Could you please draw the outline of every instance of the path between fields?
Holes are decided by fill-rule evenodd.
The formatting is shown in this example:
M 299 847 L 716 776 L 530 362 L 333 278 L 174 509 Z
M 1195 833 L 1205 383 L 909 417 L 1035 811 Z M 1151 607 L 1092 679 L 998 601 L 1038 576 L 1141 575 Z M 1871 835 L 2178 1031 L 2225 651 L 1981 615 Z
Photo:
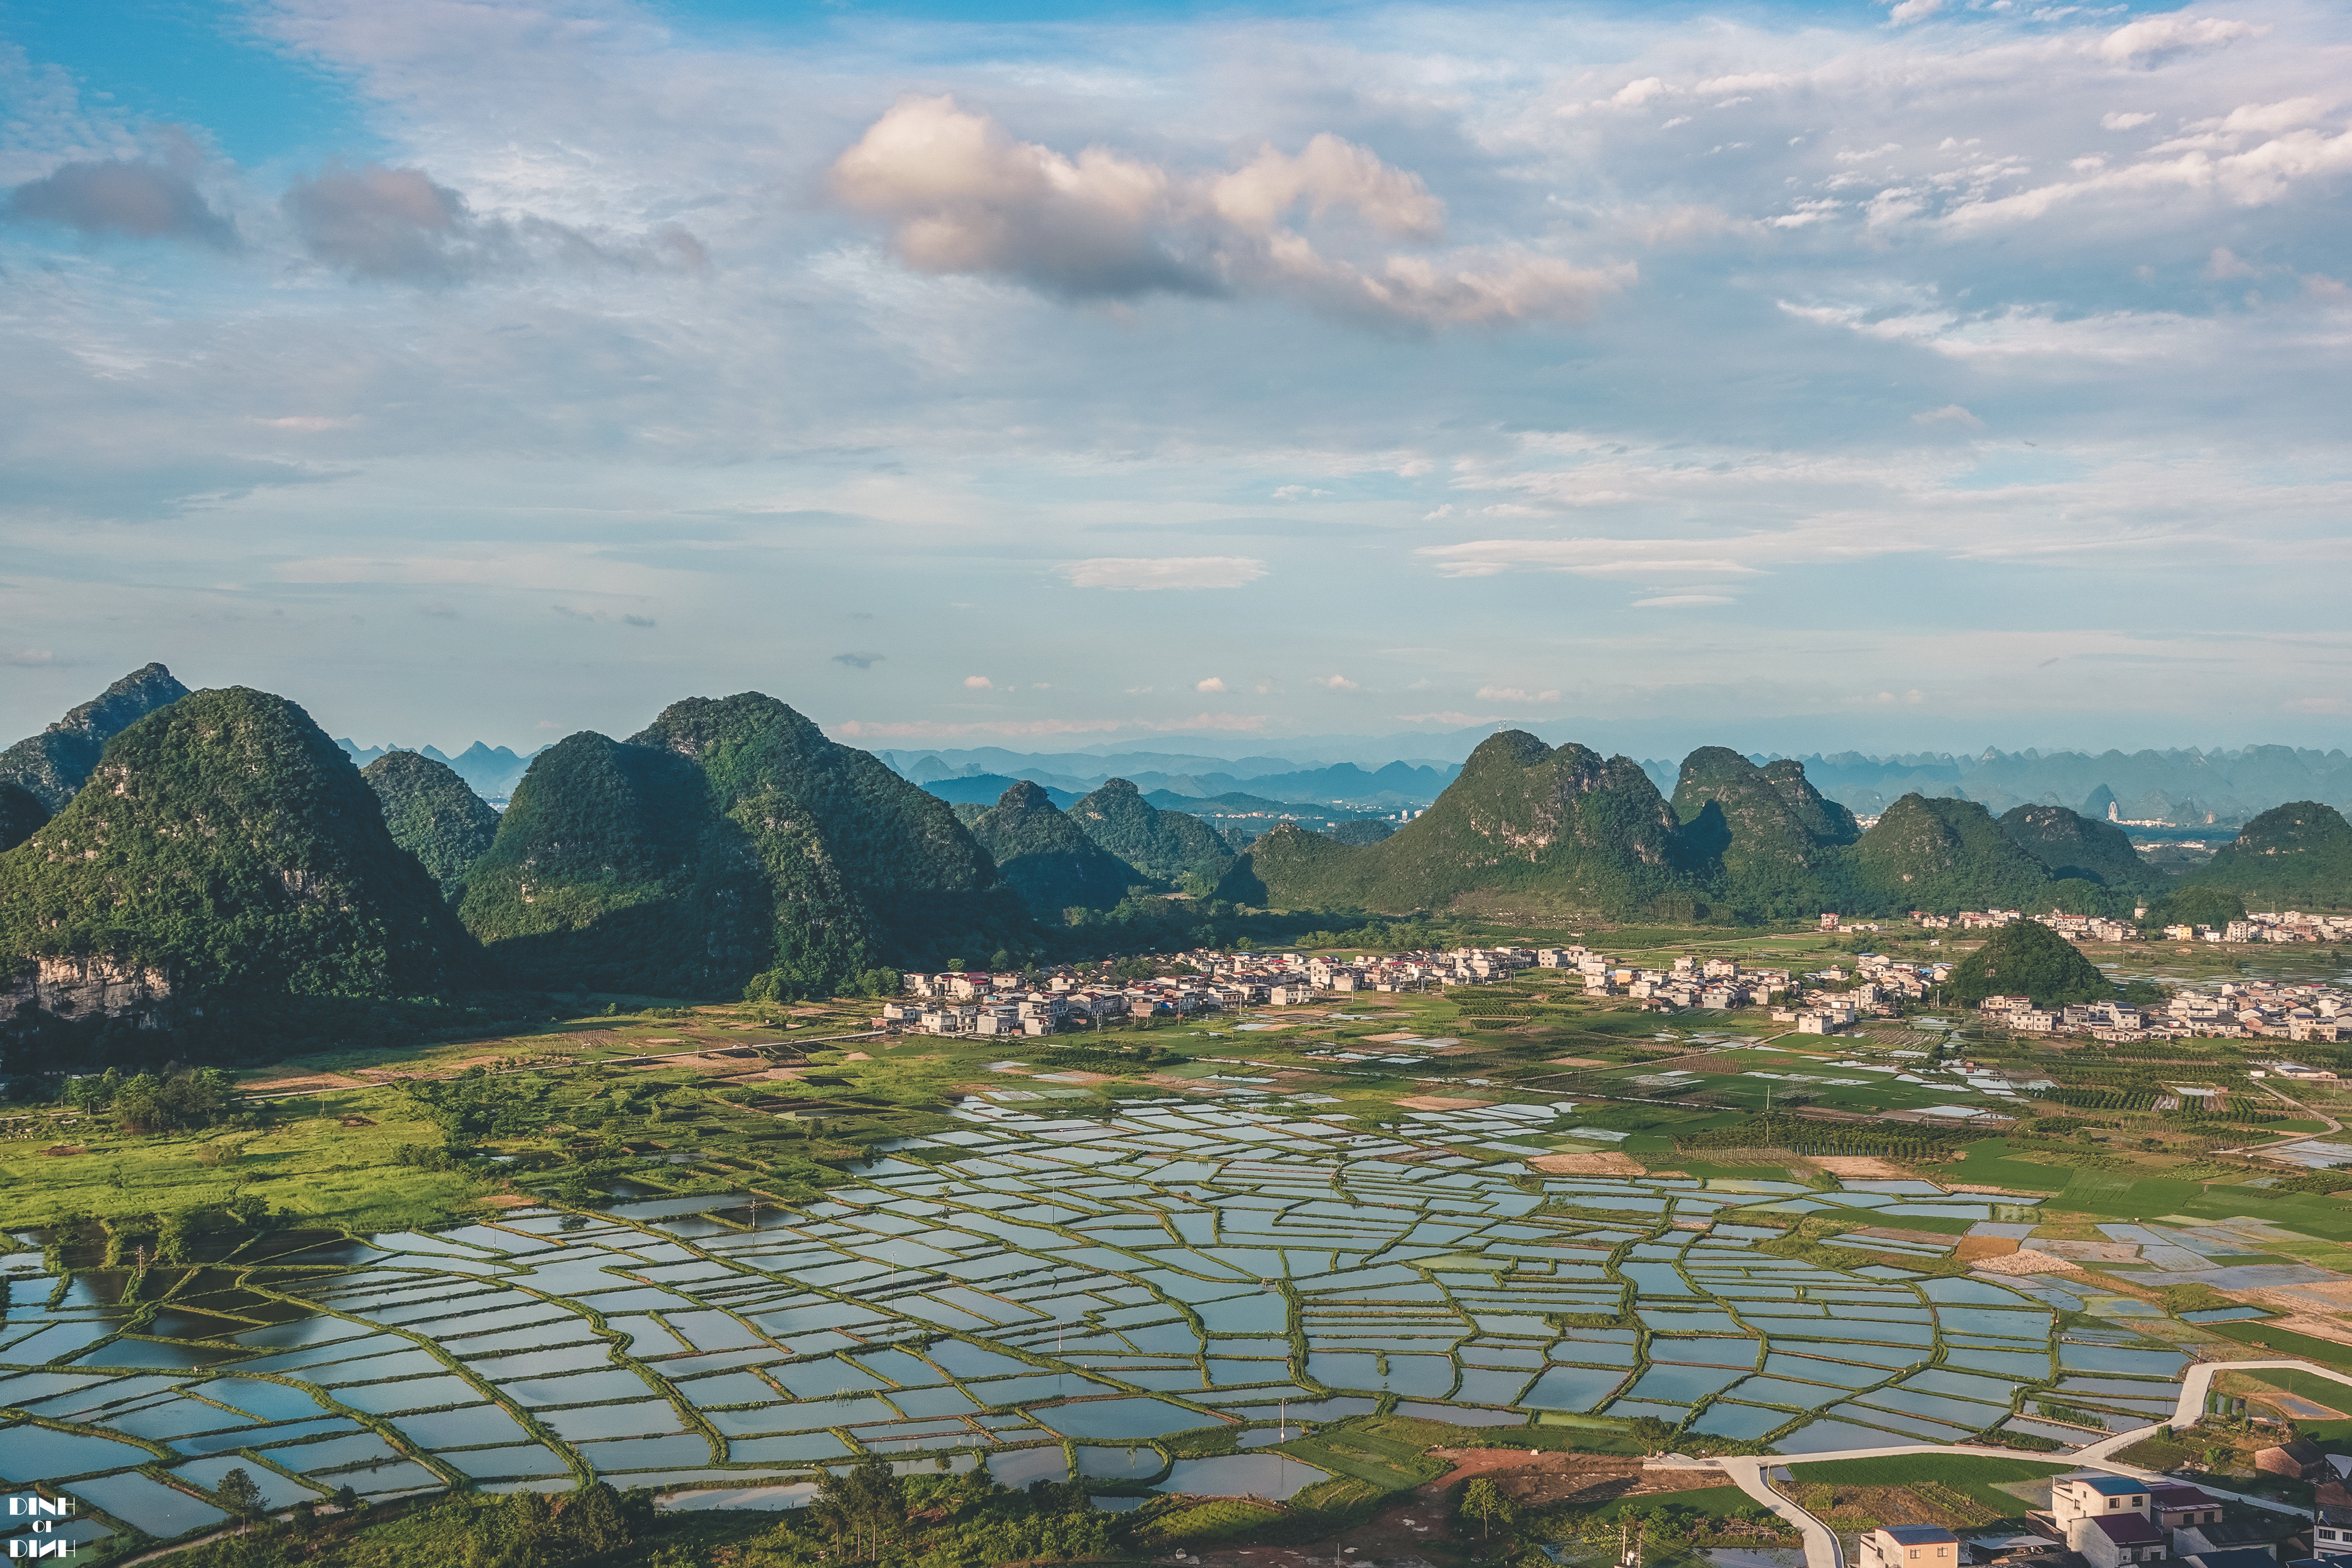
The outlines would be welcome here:
M 2014 1450 L 1967 1445 L 1913 1445 L 1773 1458 L 1724 1457 L 1710 1461 L 1751 1498 L 1799 1529 L 1804 1540 L 1808 1568 L 1847 1568 L 1840 1538 L 1818 1519 L 1771 1485 L 1767 1472 L 1793 1464 L 1810 1464 L 1925 1454 L 1954 1454 L 2012 1459 L 2033 1458 Z M 2116 1461 L 2112 1456 L 2161 1432 L 2193 1425 L 2201 1414 L 2215 1374 L 2227 1371 L 2290 1370 L 2307 1372 L 2351 1387 L 2352 1375 L 2295 1358 L 2199 1363 L 2189 1368 L 2171 1419 L 2109 1436 L 2063 1458 L 2053 1454 L 2051 1461 L 2101 1468 L 2153 1483 L 2171 1479 L 2163 1473 Z M 2284 1512 L 2276 1500 L 2231 1491 L 2200 1479 L 2196 1484 L 2210 1495 Z
M 2213 1150 L 2212 1153 L 2258 1156 L 2315 1138 L 2323 1138 L 2343 1131 L 2344 1123 L 2327 1113 L 2297 1100 L 2265 1083 L 2263 1087 L 2271 1097 L 2326 1123 L 2326 1130 L 2317 1133 L 2294 1133 L 2263 1144 Z

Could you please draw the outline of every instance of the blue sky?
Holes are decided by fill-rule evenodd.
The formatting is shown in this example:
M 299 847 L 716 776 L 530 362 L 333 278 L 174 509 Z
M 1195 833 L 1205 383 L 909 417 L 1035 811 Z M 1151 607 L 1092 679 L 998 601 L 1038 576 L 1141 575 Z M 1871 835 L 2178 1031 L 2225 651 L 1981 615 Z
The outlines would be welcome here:
M 362 741 L 536 743 L 583 727 L 626 734 L 674 697 L 760 688 L 866 744 L 1063 746 L 1180 734 L 1230 738 L 1667 720 L 1735 746 L 2343 744 L 2348 721 L 2347 353 L 2352 335 L 2352 16 L 2327 5 L 2063 5 L 1988 0 L 1806 5 L 798 5 L 356 0 L 0 3 L 0 736 L 28 732 L 127 668 L 160 658 L 193 684 L 267 686 Z

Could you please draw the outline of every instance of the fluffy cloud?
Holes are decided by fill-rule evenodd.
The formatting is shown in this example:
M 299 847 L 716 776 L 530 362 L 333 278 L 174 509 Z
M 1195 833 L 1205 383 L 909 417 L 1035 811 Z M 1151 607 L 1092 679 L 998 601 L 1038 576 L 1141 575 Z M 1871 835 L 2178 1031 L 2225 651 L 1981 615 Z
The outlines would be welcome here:
M 1264 560 L 1229 556 L 1158 558 L 1095 558 L 1066 563 L 1057 568 L 1070 586 L 1119 590 L 1214 589 L 1239 587 L 1266 575 L 1267 567 Z
M 989 677 L 974 675 L 964 678 L 962 684 L 968 689 L 980 690 L 993 689 L 993 683 Z
M 831 167 L 831 191 L 845 206 L 889 225 L 893 253 L 920 272 L 999 275 L 1066 298 L 1129 298 L 1153 292 L 1276 297 L 1324 310 L 1426 325 L 1468 325 L 1580 318 L 1634 278 L 1630 265 L 1584 266 L 1522 246 L 1435 253 L 1369 251 L 1360 261 L 1329 252 L 1294 224 L 1298 216 L 1326 233 L 1351 223 L 1376 239 L 1436 242 L 1442 233 L 1445 208 L 1417 177 L 1332 134 L 1316 134 L 1297 155 L 1265 146 L 1244 166 L 1221 174 L 1187 174 L 1097 145 L 1072 156 L 1013 138 L 994 118 L 961 110 L 950 96 L 900 98 Z
M 235 249 L 239 240 L 234 224 L 212 206 L 183 170 L 148 160 L 119 160 L 64 163 L 46 175 L 16 185 L 8 195 L 6 214 L 16 220 L 62 224 L 85 235 L 178 239 L 223 250 Z
M 1211 677 L 1202 679 L 1195 683 L 1195 691 L 1202 693 L 1222 694 L 1229 689 L 1222 678 Z
M 2119 27 L 2099 41 L 2095 51 L 2104 59 L 2135 65 L 2151 58 L 2185 51 L 2218 47 L 2239 40 L 2261 37 L 2270 29 L 2238 19 L 2189 16 L 2179 12 L 2142 18 Z

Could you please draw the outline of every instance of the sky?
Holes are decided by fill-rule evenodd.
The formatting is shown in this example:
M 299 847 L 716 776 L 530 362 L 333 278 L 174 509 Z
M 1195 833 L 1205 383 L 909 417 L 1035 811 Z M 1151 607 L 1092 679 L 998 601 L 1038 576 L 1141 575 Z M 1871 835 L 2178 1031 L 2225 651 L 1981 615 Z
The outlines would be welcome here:
M 2352 727 L 2352 9 L 2264 0 L 2167 7 L 1962 0 L 1799 5 L 751 5 L 749 0 L 0 0 L 0 740 L 31 731 L 150 658 L 192 684 L 275 689 L 362 743 L 540 745 L 583 728 L 625 736 L 677 697 L 766 690 L 854 745 L 1068 748 L 1181 736 L 1245 752 L 1285 736 L 1649 724 L 1746 749 L 2346 744 Z

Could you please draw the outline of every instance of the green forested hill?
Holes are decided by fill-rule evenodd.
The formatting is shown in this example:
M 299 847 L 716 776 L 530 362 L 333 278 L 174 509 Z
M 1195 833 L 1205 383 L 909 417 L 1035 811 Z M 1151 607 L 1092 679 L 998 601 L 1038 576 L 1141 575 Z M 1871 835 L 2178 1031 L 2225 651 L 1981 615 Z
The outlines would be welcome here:
M 38 797 L 17 784 L 0 781 L 0 851 L 14 847 L 48 820 L 51 814 Z
M 1734 911 L 1761 919 L 1796 917 L 1840 907 L 1837 873 L 1840 825 L 1804 780 L 1801 764 L 1777 763 L 1785 775 L 1778 779 L 1727 747 L 1706 747 L 1694 752 L 1683 763 L 1672 803 L 1690 850 L 1719 868 L 1709 879 L 1713 894 Z
M 677 995 L 792 994 L 855 984 L 865 972 L 883 964 L 935 964 L 953 955 L 1025 950 L 1034 933 L 1024 909 L 950 807 L 863 752 L 832 743 L 804 717 L 768 696 L 749 694 L 676 703 L 626 743 L 583 732 L 541 754 L 518 787 L 492 847 L 470 876 L 463 915 L 495 957 L 532 984 Z
M 1851 845 L 1862 832 L 1853 812 L 1843 805 L 1822 795 L 1808 777 L 1801 761 L 1784 757 L 1769 763 L 1762 770 L 1802 827 L 1818 844 Z
M 2268 910 L 2294 907 L 2352 907 L 2352 826 L 2335 808 L 2315 801 L 2288 803 L 2258 815 L 2245 825 L 2234 842 L 2219 850 L 2208 863 L 2182 879 L 2185 885 L 2236 892 L 2249 907 Z
M 1486 740 L 1430 811 L 1378 844 L 1352 847 L 1292 827 L 1278 828 L 1255 843 L 1220 883 L 1220 897 L 1278 908 L 1399 911 L 1450 910 L 1498 915 L 1707 918 L 1750 923 L 1832 910 L 1869 916 L 1995 907 L 2128 912 L 2135 895 L 2098 825 L 2034 819 L 2018 828 L 2056 858 L 2105 867 L 2112 883 L 2056 875 L 1976 803 L 1905 795 L 1864 834 L 1845 809 L 1822 797 L 1792 760 L 1760 768 L 1728 748 L 1700 748 L 1685 762 L 1671 806 L 1633 763 L 1571 744 L 1554 749 L 1520 731 Z
M 1700 883 L 1673 811 L 1638 765 L 1624 758 L 1607 759 L 1576 743 L 1552 749 L 1525 731 L 1506 731 L 1484 741 L 1430 810 L 1381 843 L 1357 847 L 1284 826 L 1260 838 L 1221 884 L 1221 896 L 1284 908 L 1351 908 L 1392 912 L 1452 906 L 1540 915 L 1595 910 L 1632 912 L 1669 907 L 1688 913 Z
M 37 735 L 25 739 L 0 752 L 0 781 L 13 782 L 29 791 L 52 813 L 61 809 L 89 777 L 107 742 L 154 710 L 187 696 L 187 689 L 161 663 L 152 663 L 111 684 L 98 697 L 73 709 Z
M 2016 806 L 1997 819 L 2003 832 L 2058 878 L 2084 879 L 2124 889 L 2155 889 L 2163 885 L 2167 879 L 2142 861 L 2123 830 L 2108 822 L 2083 816 L 2063 806 L 2028 805 Z
M 343 752 L 292 702 L 257 690 L 228 689 L 191 694 L 142 719 L 110 742 L 88 787 L 53 819 L 0 858 L 0 953 L 15 956 L 99 955 L 165 971 L 179 999 L 193 1006 L 216 996 L 414 996 L 474 979 L 480 956 L 416 858 L 393 843 L 376 797 Z
M 1073 817 L 1055 808 L 1042 787 L 1024 780 L 1004 790 L 996 805 L 971 819 L 971 834 L 994 859 L 1001 873 L 1037 919 L 1058 924 L 1068 908 L 1107 910 L 1120 904 L 1129 887 L 1151 879 L 1097 845 Z
M 1101 848 L 1149 877 L 1172 884 L 1192 875 L 1214 880 L 1231 864 L 1234 856 L 1223 838 L 1199 818 L 1181 811 L 1162 810 L 1146 800 L 1129 780 L 1113 778 L 1069 806 L 1066 816 Z
M 2041 862 L 2015 843 L 1979 803 L 1911 794 L 1893 803 L 1848 853 L 1849 885 L 1857 908 L 1871 912 L 1891 912 L 1912 908 L 1933 910 L 1996 907 L 2037 910 L 2049 908 L 2057 885 Z
M 394 842 L 416 856 L 453 903 L 462 899 L 466 871 L 488 849 L 497 831 L 499 816 L 451 767 L 413 752 L 399 751 L 382 755 L 362 772 L 377 795 Z
M 1965 1006 L 1973 1006 L 1994 994 L 2026 994 L 2041 1007 L 2108 999 L 2116 994 L 2116 984 L 2072 943 L 2051 928 L 2027 919 L 2002 927 L 1957 966 L 1951 979 L 1955 996 Z

